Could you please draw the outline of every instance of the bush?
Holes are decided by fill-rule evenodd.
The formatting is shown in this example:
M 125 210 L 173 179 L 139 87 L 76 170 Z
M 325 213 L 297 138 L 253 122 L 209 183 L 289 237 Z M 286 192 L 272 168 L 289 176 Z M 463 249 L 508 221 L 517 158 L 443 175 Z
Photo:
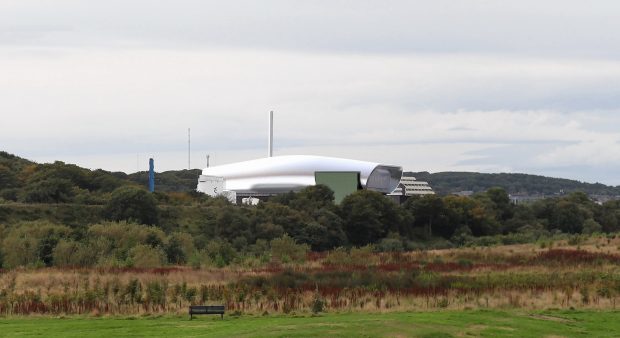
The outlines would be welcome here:
M 153 268 L 162 266 L 166 264 L 166 260 L 164 252 L 159 248 L 154 248 L 150 246 L 146 245 L 140 244 L 131 249 L 128 254 L 127 265 L 135 267 L 146 268 Z
M 358 266 L 362 266 L 376 264 L 378 260 L 378 256 L 373 254 L 376 248 L 372 245 L 365 245 L 367 246 L 356 248 L 352 248 L 349 253 L 350 257 L 350 264 Z
M 197 269 L 198 269 L 204 266 L 210 266 L 212 265 L 212 261 L 210 257 L 206 251 L 205 250 L 201 250 L 199 251 L 195 251 L 190 257 L 188 262 L 192 268 Z
M 84 244 L 71 240 L 61 239 L 53 250 L 53 261 L 55 266 L 74 266 L 78 267 L 94 265 L 97 261 L 98 257 L 96 252 Z
M 587 234 L 601 233 L 602 231 L 602 225 L 597 222 L 593 219 L 587 219 L 584 223 L 582 233 Z
M 165 250 L 167 257 L 169 263 L 176 264 L 182 264 L 186 263 L 195 249 L 191 235 L 184 233 L 174 233 L 168 237 L 168 242 L 165 246 Z
M 286 234 L 280 238 L 274 239 L 270 242 L 271 252 L 272 259 L 276 259 L 283 263 L 294 262 L 302 262 L 305 260 L 307 252 L 309 251 L 309 246 L 304 244 L 297 244 L 294 239 Z
M 53 250 L 60 239 L 69 237 L 70 229 L 67 227 L 46 222 L 38 221 L 40 222 L 28 222 L 18 224 L 8 231 L 6 237 L 2 242 L 2 246 L 3 266 L 10 268 L 21 266 L 47 265 L 49 266 L 53 264 Z
M 237 256 L 237 253 L 229 242 L 223 241 L 213 240 L 208 243 L 206 248 L 206 252 L 212 262 L 214 262 L 216 266 L 221 268 L 225 266 L 230 265 Z
M 111 195 L 110 199 L 104 209 L 104 217 L 109 220 L 118 221 L 124 220 L 143 224 L 152 225 L 158 223 L 158 210 L 155 198 L 148 192 L 142 189 L 129 186 L 116 189 Z
M 314 297 L 312 304 L 312 312 L 315 314 L 317 314 L 324 311 L 325 301 L 321 298 L 319 293 L 317 292 Z
M 24 189 L 21 195 L 20 200 L 27 203 L 63 203 L 72 201 L 74 196 L 73 185 L 70 180 L 61 178 L 50 178 L 48 179 L 42 180 L 29 183 Z
M 124 222 L 108 222 L 110 223 L 97 224 L 90 226 L 86 235 L 89 247 L 101 257 L 112 256 L 119 260 L 124 261 L 128 256 L 128 252 L 134 247 L 139 244 L 147 245 L 151 247 L 162 247 L 167 240 L 163 231 L 157 228 L 144 225 Z
M 381 240 L 377 246 L 377 249 L 381 252 L 401 252 L 404 250 L 402 241 L 400 239 L 394 238 L 385 238 Z

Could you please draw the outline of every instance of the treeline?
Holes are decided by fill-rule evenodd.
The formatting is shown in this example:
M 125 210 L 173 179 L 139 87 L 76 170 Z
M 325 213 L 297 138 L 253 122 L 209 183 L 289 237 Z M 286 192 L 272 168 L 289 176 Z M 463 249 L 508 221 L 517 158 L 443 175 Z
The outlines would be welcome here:
M 148 192 L 140 185 L 129 181 L 126 174 L 98 170 L 92 171 L 60 162 L 49 164 L 36 164 L 5 153 L 0 153 L 0 261 L 5 268 L 27 265 L 148 266 L 162 264 L 212 264 L 223 266 L 235 263 L 263 264 L 275 257 L 282 261 L 302 259 L 307 251 L 325 251 L 341 247 L 345 248 L 371 246 L 374 251 L 397 251 L 484 244 L 530 242 L 557 234 L 608 233 L 620 231 L 620 202 L 613 201 L 600 205 L 593 202 L 585 193 L 577 192 L 524 205 L 512 205 L 505 189 L 492 188 L 469 197 L 451 195 L 411 198 L 400 206 L 376 192 L 363 190 L 346 197 L 339 205 L 334 204 L 333 192 L 324 186 L 311 186 L 297 193 L 282 194 L 256 206 L 234 206 L 223 198 L 212 198 L 197 192 Z
M 111 172 L 99 169 L 93 171 L 59 161 L 47 164 L 38 164 L 4 152 L 0 152 L 0 200 L 28 203 L 57 203 L 104 204 L 109 198 L 112 191 L 122 186 L 135 186 L 146 187 L 148 180 L 148 172 L 138 172 L 129 175 L 121 172 Z M 155 182 L 158 192 L 190 192 L 195 189 L 200 171 L 199 169 L 189 170 L 171 171 L 159 173 L 155 177 Z
M 255 266 L 275 262 L 303 261 L 309 251 L 323 251 L 338 248 L 366 247 L 375 251 L 398 251 L 471 245 L 507 244 L 529 242 L 561 234 L 616 232 L 620 230 L 620 202 L 614 201 L 599 206 L 582 193 L 574 193 L 564 197 L 543 200 L 527 205 L 512 205 L 504 189 L 494 188 L 471 197 L 453 196 L 428 196 L 410 199 L 400 206 L 377 192 L 362 190 L 347 197 L 338 205 L 334 204 L 333 191 L 320 185 L 306 188 L 299 192 L 280 195 L 256 206 L 234 206 L 223 198 L 210 198 L 200 194 L 156 195 L 137 187 L 123 186 L 113 191 L 105 205 L 97 210 L 99 219 L 90 224 L 75 222 L 61 223 L 48 221 L 40 217 L 35 221 L 12 221 L 0 227 L 0 260 L 5 268 L 21 266 L 84 266 L 151 267 L 169 264 L 223 266 L 234 264 Z
M 405 172 L 404 176 L 413 176 L 422 181 L 428 181 L 436 192 L 443 195 L 464 191 L 482 192 L 494 187 L 502 187 L 510 194 L 521 194 L 553 196 L 562 192 L 567 193 L 579 191 L 584 192 L 589 195 L 620 196 L 620 187 L 615 187 L 609 186 L 599 183 L 586 183 L 573 180 L 525 174 L 501 173 L 492 174 L 469 172 L 441 172 L 437 173 L 419 172 Z

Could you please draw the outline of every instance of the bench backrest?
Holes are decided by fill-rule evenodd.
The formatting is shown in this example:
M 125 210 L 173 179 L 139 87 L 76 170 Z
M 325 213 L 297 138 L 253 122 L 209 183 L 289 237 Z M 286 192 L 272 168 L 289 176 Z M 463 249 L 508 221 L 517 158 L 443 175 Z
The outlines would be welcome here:
M 224 313 L 225 308 L 222 306 L 216 305 L 218 306 L 190 306 L 190 312 L 194 314 L 201 314 L 220 313 Z

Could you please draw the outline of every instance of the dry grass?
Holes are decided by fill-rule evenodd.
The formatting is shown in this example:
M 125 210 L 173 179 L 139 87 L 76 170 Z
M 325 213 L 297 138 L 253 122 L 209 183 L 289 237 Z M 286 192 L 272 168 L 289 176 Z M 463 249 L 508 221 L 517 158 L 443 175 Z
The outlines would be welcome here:
M 94 314 L 184 313 L 191 303 L 224 303 L 230 311 L 260 313 L 271 312 L 311 311 L 317 299 L 322 301 L 326 310 L 369 312 L 451 309 L 459 310 L 484 308 L 499 309 L 515 308 L 530 309 L 566 308 L 605 309 L 615 308 L 620 295 L 619 238 L 594 237 L 570 246 L 566 241 L 549 242 L 544 248 L 539 244 L 529 244 L 412 252 L 398 254 L 376 253 L 362 259 L 363 265 L 358 262 L 340 264 L 327 254 L 311 254 L 304 264 L 270 265 L 260 268 L 229 267 L 220 269 L 193 269 L 186 267 L 171 267 L 155 269 L 18 269 L 0 273 L 0 313 L 10 314 L 31 313 L 85 313 Z

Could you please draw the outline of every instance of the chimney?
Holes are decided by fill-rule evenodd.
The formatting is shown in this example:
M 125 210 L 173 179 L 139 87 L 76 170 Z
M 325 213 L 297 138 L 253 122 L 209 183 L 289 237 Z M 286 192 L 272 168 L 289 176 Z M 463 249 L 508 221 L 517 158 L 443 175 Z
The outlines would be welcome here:
M 268 157 L 273 157 L 273 111 L 270 111 L 269 116 L 269 126 L 268 145 Z

